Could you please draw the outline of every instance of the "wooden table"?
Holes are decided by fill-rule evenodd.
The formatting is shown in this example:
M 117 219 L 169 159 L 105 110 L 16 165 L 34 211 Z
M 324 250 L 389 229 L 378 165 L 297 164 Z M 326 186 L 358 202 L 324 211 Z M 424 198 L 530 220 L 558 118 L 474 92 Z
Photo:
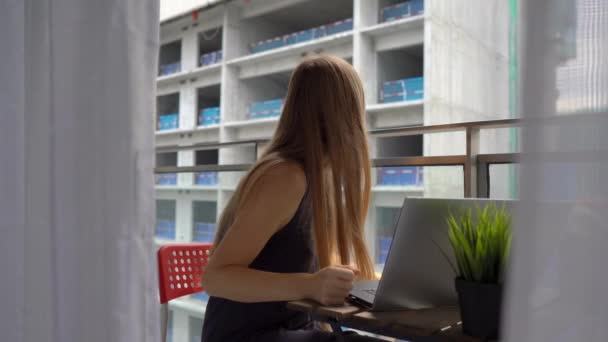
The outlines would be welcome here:
M 314 301 L 294 301 L 287 304 L 288 309 L 309 313 L 314 320 L 329 323 L 334 331 L 341 331 L 339 327 L 344 327 L 414 342 L 446 341 L 453 342 L 479 342 L 483 340 L 470 337 L 463 334 L 459 323 L 460 315 L 457 307 L 451 307 L 415 310 L 408 310 L 393 312 L 371 312 L 356 306 L 347 304 L 343 306 L 333 307 L 322 306 Z

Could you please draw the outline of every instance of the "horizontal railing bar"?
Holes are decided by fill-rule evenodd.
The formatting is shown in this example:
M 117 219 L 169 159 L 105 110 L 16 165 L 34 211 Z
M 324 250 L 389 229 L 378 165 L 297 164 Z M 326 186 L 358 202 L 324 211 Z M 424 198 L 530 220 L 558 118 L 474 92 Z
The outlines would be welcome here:
M 468 128 L 491 129 L 513 127 L 521 125 L 521 119 L 500 119 L 496 120 L 477 121 L 425 126 L 404 126 L 389 128 L 385 128 L 370 130 L 369 135 L 377 137 L 401 136 L 436 133 L 463 131 Z M 271 139 L 258 139 L 254 140 L 247 140 L 217 143 L 207 143 L 188 145 L 181 145 L 161 146 L 156 148 L 156 153 L 173 152 L 184 150 L 194 150 L 215 149 L 239 145 L 258 144 L 268 143 Z
M 458 155 L 454 156 L 419 156 L 407 157 L 385 158 L 372 159 L 372 163 L 373 167 L 400 166 L 447 166 L 464 165 L 466 159 L 466 155 Z
M 508 164 L 519 163 L 520 157 L 520 153 L 497 153 L 495 154 L 481 154 L 477 155 L 477 160 L 479 164 Z
M 451 166 L 464 165 L 466 158 L 464 155 L 457 155 L 455 156 L 420 156 L 408 157 L 386 158 L 381 158 L 373 159 L 372 162 L 373 167 L 398 166 Z M 231 164 L 227 165 L 199 165 L 195 166 L 167 167 L 158 167 L 153 171 L 158 174 L 163 173 L 182 173 L 205 172 L 211 172 L 215 171 L 220 172 L 243 171 L 248 171 L 253 164 Z
M 521 119 L 501 119 L 499 120 L 477 121 L 467 122 L 425 126 L 421 125 L 417 126 L 411 126 L 387 128 L 377 129 L 369 131 L 369 134 L 376 137 L 403 136 L 436 133 L 441 133 L 463 131 L 469 128 L 488 129 L 492 129 L 514 127 L 521 125 Z
M 202 143 L 190 145 L 179 145 L 161 146 L 156 148 L 156 152 L 159 153 L 175 152 L 185 150 L 208 150 L 221 148 L 232 147 L 242 145 L 253 145 L 265 143 L 269 141 L 269 139 L 258 139 L 256 140 L 245 140 L 228 142 L 220 143 Z
M 154 169 L 154 172 L 158 174 L 165 173 L 182 173 L 205 172 L 211 172 L 215 171 L 220 172 L 247 171 L 254 164 L 230 164 L 226 165 L 202 165 L 192 166 L 170 167 L 158 167 Z

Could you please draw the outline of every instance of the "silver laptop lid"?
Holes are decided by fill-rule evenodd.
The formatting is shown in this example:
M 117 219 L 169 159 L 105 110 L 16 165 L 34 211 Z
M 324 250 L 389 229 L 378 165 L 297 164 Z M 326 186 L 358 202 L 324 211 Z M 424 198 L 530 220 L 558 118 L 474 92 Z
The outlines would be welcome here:
M 451 212 L 455 214 L 471 208 L 475 219 L 475 208 L 484 206 L 490 202 L 494 202 L 500 207 L 505 204 L 507 211 L 511 211 L 514 201 L 505 201 L 482 199 L 447 199 L 407 198 L 401 210 L 381 280 L 376 293 L 373 309 L 380 311 L 396 310 L 406 308 L 416 309 L 437 306 L 450 306 L 458 304 L 453 281 L 456 276 L 447 258 L 456 266 L 448 236 L 446 219 Z

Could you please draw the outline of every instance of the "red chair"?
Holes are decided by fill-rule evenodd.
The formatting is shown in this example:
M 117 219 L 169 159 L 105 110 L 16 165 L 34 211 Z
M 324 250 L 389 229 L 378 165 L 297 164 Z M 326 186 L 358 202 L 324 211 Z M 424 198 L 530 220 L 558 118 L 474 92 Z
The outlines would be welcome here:
M 167 302 L 173 299 L 199 292 L 204 290 L 202 286 L 202 279 L 212 248 L 212 244 L 192 243 L 186 244 L 174 244 L 163 246 L 157 251 L 159 283 L 160 302 L 162 305 L 162 330 L 163 341 L 166 341 L 168 318 L 168 309 Z

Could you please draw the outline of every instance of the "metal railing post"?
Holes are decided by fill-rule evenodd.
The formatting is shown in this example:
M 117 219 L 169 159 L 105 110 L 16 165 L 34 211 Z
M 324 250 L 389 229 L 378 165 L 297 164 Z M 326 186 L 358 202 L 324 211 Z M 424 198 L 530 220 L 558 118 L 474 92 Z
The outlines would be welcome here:
M 477 186 L 478 177 L 477 166 L 477 156 L 479 153 L 480 142 L 479 144 L 480 129 L 477 127 L 466 127 L 466 158 L 464 166 L 464 197 L 478 197 Z
M 489 168 L 490 164 L 481 160 L 478 157 L 477 162 L 477 198 L 490 198 L 490 181 Z

